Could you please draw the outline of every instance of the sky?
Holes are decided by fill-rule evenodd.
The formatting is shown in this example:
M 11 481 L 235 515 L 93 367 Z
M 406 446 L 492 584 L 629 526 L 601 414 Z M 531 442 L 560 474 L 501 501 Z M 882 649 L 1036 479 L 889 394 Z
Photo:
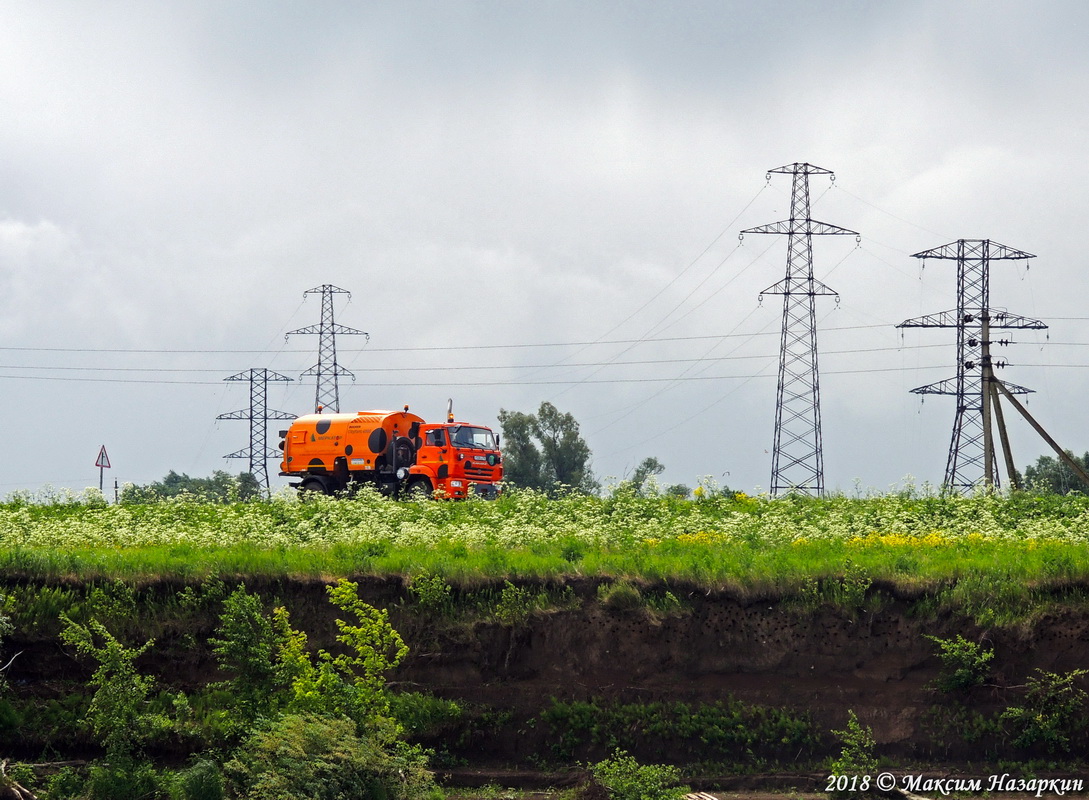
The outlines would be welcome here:
M 825 485 L 848 494 L 942 482 L 954 416 L 953 397 L 911 395 L 910 389 L 955 375 L 955 332 L 895 329 L 897 322 L 955 307 L 955 263 L 914 259 L 912 254 L 960 239 L 992 239 L 1038 257 L 991 264 L 991 305 L 1049 323 L 1048 332 L 1017 332 L 999 377 L 1034 389 L 1028 408 L 1066 449 L 1089 450 L 1083 398 L 1089 388 L 1089 337 L 1080 218 L 1089 204 L 1088 5 L 1080 2 L 606 2 L 80 2 L 0 2 L 0 410 L 6 419 L 0 493 L 98 486 L 98 449 L 107 447 L 106 485 L 246 469 L 246 461 L 222 457 L 248 445 L 247 423 L 215 417 L 250 405 L 247 385 L 223 379 L 255 367 L 294 378 L 270 387 L 268 407 L 297 415 L 313 410 L 317 337 L 284 334 L 320 322 L 321 298 L 305 291 L 328 283 L 342 288 L 335 321 L 370 334 L 337 339 L 338 360 L 357 377 L 341 380 L 341 410 L 403 407 L 438 421 L 452 397 L 458 418 L 498 428 L 499 410 L 532 412 L 545 400 L 577 419 L 603 485 L 615 484 L 651 455 L 666 465 L 661 481 L 766 492 L 770 476 L 782 299 L 759 294 L 785 275 L 786 237 L 737 234 L 790 215 L 791 179 L 768 170 L 803 161 L 835 172 L 811 178 L 812 216 L 862 236 L 814 237 L 814 272 L 840 296 L 817 299 Z M 1050 450 L 1022 420 L 1008 419 L 1015 461 L 1022 468 Z

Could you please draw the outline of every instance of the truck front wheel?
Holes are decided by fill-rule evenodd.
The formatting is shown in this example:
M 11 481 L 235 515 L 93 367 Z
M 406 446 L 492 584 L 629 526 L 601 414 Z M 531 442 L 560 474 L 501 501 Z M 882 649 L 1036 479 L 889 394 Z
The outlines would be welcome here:
M 430 481 L 425 478 L 419 478 L 411 481 L 407 486 L 405 492 L 406 499 L 415 501 L 429 499 L 433 498 L 433 489 Z

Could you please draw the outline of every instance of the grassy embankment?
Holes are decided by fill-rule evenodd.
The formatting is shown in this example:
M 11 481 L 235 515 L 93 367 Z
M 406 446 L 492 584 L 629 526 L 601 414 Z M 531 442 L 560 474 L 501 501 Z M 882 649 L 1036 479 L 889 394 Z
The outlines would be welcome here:
M 617 493 L 605 498 L 570 496 L 553 499 L 529 492 L 512 492 L 495 502 L 396 502 L 367 493 L 350 500 L 284 497 L 260 502 L 216 504 L 185 500 L 152 504 L 108 505 L 93 496 L 16 499 L 0 505 L 0 590 L 14 630 L 30 643 L 50 642 L 60 633 L 62 613 L 82 624 L 94 619 L 135 642 L 161 636 L 166 661 L 197 648 L 215 626 L 234 583 L 266 584 L 277 597 L 285 581 L 323 581 L 370 576 L 403 578 L 411 585 L 399 614 L 417 614 L 455 629 L 466 620 L 485 619 L 513 629 L 540 607 L 570 602 L 565 581 L 582 578 L 609 584 L 596 594 L 604 605 L 621 605 L 623 587 L 642 586 L 631 601 L 669 615 L 673 587 L 857 610 L 872 609 L 894 595 L 911 598 L 912 613 L 926 615 L 949 610 L 982 626 L 1020 625 L 1058 606 L 1089 608 L 1089 497 L 963 497 L 905 493 L 873 497 L 775 500 L 704 491 L 695 501 Z M 534 719 L 551 734 L 548 751 L 559 761 L 611 741 L 653 715 L 661 742 L 701 759 L 688 743 L 693 725 L 716 752 L 733 753 L 728 768 L 743 771 L 774 763 L 788 742 L 791 762 L 814 760 L 831 747 L 827 734 L 790 710 L 738 705 L 671 706 L 671 718 L 657 704 L 629 705 L 594 700 L 545 706 Z M 15 695 L 0 705 L 0 727 L 10 742 L 58 752 L 87 750 L 93 741 L 80 725 L 91 700 L 83 680 L 68 675 L 47 697 Z M 399 699 L 398 717 L 414 737 L 442 743 L 452 764 L 461 757 L 456 740 L 501 731 L 504 709 L 471 710 L 411 693 Z M 195 685 L 164 749 L 175 756 L 238 744 L 224 720 L 217 687 Z M 1020 754 L 998 719 L 978 717 L 970 730 L 956 717 L 957 737 L 982 735 Z M 155 713 L 168 714 L 180 692 L 163 674 L 163 692 L 148 700 Z M 745 741 L 708 739 L 718 729 Z
M 1078 603 L 1089 586 L 1089 498 L 1078 496 L 921 496 L 913 492 L 876 497 L 774 500 L 708 492 L 695 501 L 617 493 L 607 498 L 570 496 L 552 499 L 530 492 L 511 492 L 498 501 L 400 503 L 367 493 L 351 500 L 275 498 L 270 501 L 224 504 L 183 501 L 135 505 L 109 505 L 89 499 L 61 497 L 47 503 L 11 502 L 0 505 L 0 574 L 7 580 L 147 583 L 163 579 L 195 583 L 211 577 L 330 579 L 343 576 L 431 574 L 465 586 L 505 580 L 595 577 L 688 586 L 768 597 L 803 596 L 817 588 L 863 582 L 933 596 L 938 604 L 999 623 L 1058 599 Z

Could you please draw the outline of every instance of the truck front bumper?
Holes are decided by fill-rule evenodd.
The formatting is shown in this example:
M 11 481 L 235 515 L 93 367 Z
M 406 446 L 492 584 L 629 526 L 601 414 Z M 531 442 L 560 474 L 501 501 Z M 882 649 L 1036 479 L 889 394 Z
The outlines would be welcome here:
M 488 500 L 496 500 L 501 492 L 496 484 L 472 483 L 470 486 L 472 493 L 477 497 Z

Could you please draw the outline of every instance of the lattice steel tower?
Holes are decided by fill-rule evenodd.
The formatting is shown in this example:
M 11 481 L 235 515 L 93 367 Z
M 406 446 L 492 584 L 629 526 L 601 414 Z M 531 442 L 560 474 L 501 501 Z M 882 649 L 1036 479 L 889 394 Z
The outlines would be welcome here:
M 1027 260 L 1036 256 L 989 240 L 961 240 L 915 254 L 914 258 L 955 260 L 957 264 L 957 309 L 907 320 L 899 324 L 897 328 L 955 328 L 957 332 L 957 373 L 955 377 L 912 389 L 912 393 L 955 395 L 956 411 L 944 481 L 945 486 L 962 492 L 969 491 L 981 484 L 994 487 L 998 482 L 997 461 L 993 444 L 991 418 L 993 411 L 1001 411 L 994 401 L 995 392 L 992 386 L 993 368 L 1005 366 L 1005 362 L 991 360 L 991 344 L 1008 345 L 1010 340 L 991 340 L 991 331 L 998 329 L 1046 329 L 1046 323 L 1010 313 L 1003 309 L 992 309 L 989 304 L 989 265 L 992 260 Z M 1027 394 L 1033 390 L 1003 381 L 1010 394 Z
M 806 163 L 796 163 L 770 170 L 767 177 L 770 182 L 771 174 L 791 174 L 793 179 L 790 219 L 744 230 L 742 234 L 785 234 L 788 238 L 786 274 L 783 280 L 760 293 L 784 296 L 772 465 L 771 492 L 775 497 L 784 492 L 797 492 L 819 496 L 824 494 L 823 455 L 820 409 L 818 361 L 816 339 L 815 298 L 819 295 L 839 295 L 813 277 L 812 236 L 817 235 L 859 235 L 854 231 L 810 219 L 809 175 L 816 174 L 835 176 L 831 171 Z
M 269 410 L 267 406 L 267 395 L 269 381 L 281 382 L 292 381 L 290 377 L 265 369 L 251 369 L 223 379 L 227 381 L 248 381 L 250 385 L 250 408 L 218 415 L 217 420 L 235 420 L 240 419 L 249 421 L 249 446 L 223 457 L 228 458 L 247 458 L 249 462 L 249 471 L 264 489 L 269 489 L 269 479 L 267 467 L 267 459 L 281 456 L 279 451 L 267 447 L 267 421 L 271 419 L 276 420 L 294 420 L 296 415 L 281 411 Z
M 351 294 L 345 290 L 328 284 L 308 290 L 303 294 L 320 293 L 322 298 L 321 322 L 317 325 L 313 325 L 289 332 L 287 336 L 301 334 L 319 334 L 318 363 L 301 374 L 303 377 L 311 375 L 316 376 L 315 410 L 322 409 L 329 411 L 339 412 L 339 376 L 344 375 L 355 378 L 351 372 L 337 363 L 335 340 L 337 334 L 370 336 L 366 332 L 334 323 L 333 294 Z

